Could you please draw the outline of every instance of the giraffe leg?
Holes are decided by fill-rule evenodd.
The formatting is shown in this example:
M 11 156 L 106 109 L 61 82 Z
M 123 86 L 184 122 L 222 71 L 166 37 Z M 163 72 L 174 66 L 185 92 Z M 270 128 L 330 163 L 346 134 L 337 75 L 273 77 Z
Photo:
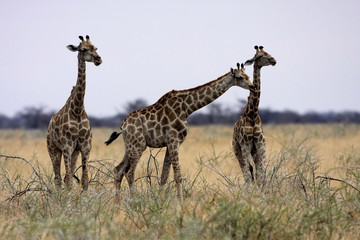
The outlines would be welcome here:
M 72 188 L 73 172 L 71 170 L 71 159 L 73 151 L 72 151 L 67 150 L 63 152 L 64 159 L 65 165 L 65 176 L 64 180 L 65 184 L 66 185 L 68 189 L 70 189 Z
M 263 186 L 265 183 L 265 172 L 264 163 L 266 156 L 266 151 L 265 140 L 263 137 L 263 141 L 259 144 L 258 142 L 257 146 L 256 153 L 254 157 L 254 162 L 256 170 L 256 179 L 257 183 Z
M 181 171 L 180 170 L 179 158 L 178 156 L 180 144 L 178 143 L 174 143 L 168 146 L 170 163 L 172 164 L 174 173 L 174 177 L 178 194 L 179 201 L 182 206 L 183 202 L 182 183 Z
M 133 195 L 133 188 L 135 180 L 134 175 L 135 177 L 135 170 L 138 162 L 143 152 L 146 148 L 146 145 L 145 145 L 141 148 L 140 148 L 136 151 L 129 154 L 129 166 L 126 170 L 125 168 L 125 176 L 128 182 L 131 196 Z
M 82 154 L 82 175 L 81 182 L 83 190 L 85 190 L 85 192 L 88 188 L 89 179 L 88 174 L 88 161 L 90 153 L 90 149 L 86 149 L 81 152 Z
M 115 179 L 115 184 L 116 190 L 120 190 L 121 186 L 122 180 L 126 172 L 129 171 L 130 164 L 129 162 L 127 153 L 126 152 L 121 163 L 115 167 L 113 171 L 114 171 Z
M 137 128 L 138 134 L 134 134 L 138 136 L 131 141 L 130 140 L 127 136 L 125 132 L 123 136 L 125 143 L 125 147 L 126 151 L 125 155 L 127 158 L 127 164 L 124 164 L 124 170 L 126 170 L 121 173 L 126 175 L 125 176 L 128 182 L 130 191 L 130 194 L 133 195 L 133 186 L 135 181 L 134 176 L 136 166 L 141 156 L 147 147 L 145 138 L 142 134 L 142 130 Z
M 161 180 L 160 185 L 165 185 L 166 183 L 170 172 L 170 168 L 171 164 L 169 156 L 169 152 L 168 148 L 167 148 L 164 160 L 162 172 L 161 176 Z
M 75 174 L 75 170 L 78 156 L 80 152 L 79 150 L 76 150 L 72 153 L 71 158 L 71 171 L 74 176 Z M 77 180 L 79 180 L 78 178 Z
M 244 175 L 245 184 L 246 184 L 250 183 L 254 181 L 254 177 L 252 173 L 253 171 L 252 167 L 250 164 L 250 163 L 249 159 L 251 155 L 250 156 L 250 151 L 245 148 L 242 151 L 242 161 L 239 161 L 239 163 L 241 167 L 242 171 Z
M 247 149 L 246 147 L 242 147 L 236 139 L 233 139 L 233 150 L 236 157 L 239 163 L 241 170 L 243 174 L 245 184 L 246 184 L 250 183 L 253 179 L 253 177 L 251 173 L 251 170 L 249 162 L 250 153 Z
M 62 154 L 61 150 L 55 147 L 52 147 L 48 145 L 48 151 L 52 162 L 54 174 L 55 185 L 57 188 L 61 188 L 62 181 L 61 176 L 61 158 Z

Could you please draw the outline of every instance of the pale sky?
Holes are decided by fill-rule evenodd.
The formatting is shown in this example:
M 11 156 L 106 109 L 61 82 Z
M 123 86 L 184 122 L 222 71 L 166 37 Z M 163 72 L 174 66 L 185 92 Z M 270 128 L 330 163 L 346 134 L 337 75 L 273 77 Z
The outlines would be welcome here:
M 338 111 L 351 110 L 360 111 L 359 97 L 360 85 L 360 0 L 332 1 L 306 1 L 276 1 L 216 1 L 212 0 L 200 1 L 188 0 L 182 1 L 28 1 L 1 0 L 0 5 L 0 113 L 12 116 L 27 106 L 45 106 L 47 110 L 57 111 L 64 105 L 77 78 L 77 55 L 65 48 L 69 44 L 79 45 L 79 35 L 89 35 L 104 63 L 99 66 L 87 63 L 87 85 L 85 99 L 85 107 L 88 114 L 95 116 L 111 116 L 123 110 L 126 103 L 143 97 L 150 105 L 168 91 L 192 88 L 215 79 L 226 73 L 239 62 L 243 62 L 254 55 L 254 45 L 260 45 L 278 61 L 276 66 L 262 68 L 262 83 L 260 107 L 276 110 L 294 110 L 301 113 L 309 111 Z M 246 99 L 249 91 L 234 87 L 215 101 L 238 109 L 238 99 Z M 252 80 L 252 65 L 245 69 Z

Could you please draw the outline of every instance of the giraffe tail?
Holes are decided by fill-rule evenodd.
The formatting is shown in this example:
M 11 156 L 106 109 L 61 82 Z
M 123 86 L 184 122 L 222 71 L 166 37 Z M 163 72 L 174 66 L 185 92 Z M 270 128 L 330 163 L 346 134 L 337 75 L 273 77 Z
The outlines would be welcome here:
M 113 142 L 113 141 L 117 139 L 122 132 L 121 130 L 118 134 L 118 132 L 113 132 L 110 137 L 105 143 L 107 146 Z

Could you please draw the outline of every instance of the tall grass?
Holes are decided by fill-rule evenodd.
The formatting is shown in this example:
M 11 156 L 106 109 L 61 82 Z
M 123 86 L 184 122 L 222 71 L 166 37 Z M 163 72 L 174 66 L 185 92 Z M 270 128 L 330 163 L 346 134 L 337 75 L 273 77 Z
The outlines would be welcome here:
M 205 154 L 199 154 L 191 164 L 197 174 L 185 175 L 183 180 L 184 206 L 180 208 L 176 195 L 175 183 L 171 182 L 162 188 L 158 184 L 162 160 L 156 151 L 152 151 L 146 162 L 139 167 L 135 190 L 132 199 L 125 182 L 120 193 L 114 191 L 112 170 L 115 160 L 94 160 L 90 162 L 90 184 L 88 192 L 83 192 L 80 185 L 75 184 L 72 190 L 56 190 L 53 185 L 52 171 L 42 165 L 34 155 L 31 159 L 20 158 L 0 157 L 0 200 L 0 239 L 7 239 L 357 239 L 360 233 L 360 151 L 355 147 L 350 151 L 338 154 L 336 167 L 326 172 L 319 171 L 319 166 L 322 160 L 319 149 L 312 141 L 313 135 L 309 134 L 299 137 L 290 134 L 286 141 L 279 140 L 280 147 L 278 151 L 269 155 L 266 164 L 266 184 L 262 186 L 244 186 L 239 168 L 226 168 L 228 162 L 235 161 L 231 151 L 217 151 L 215 146 Z M 29 167 L 29 174 L 24 178 L 20 172 L 9 171 L 9 166 L 24 164 Z M 206 176 L 211 174 L 216 181 L 208 182 Z M 333 177 L 333 172 L 340 172 L 337 176 Z

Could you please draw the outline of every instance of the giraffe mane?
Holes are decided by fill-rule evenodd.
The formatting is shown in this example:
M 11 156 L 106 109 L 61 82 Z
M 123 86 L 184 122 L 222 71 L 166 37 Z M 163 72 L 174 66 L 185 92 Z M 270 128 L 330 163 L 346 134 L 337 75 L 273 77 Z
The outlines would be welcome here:
M 231 73 L 229 72 L 221 76 L 214 80 L 199 86 L 192 88 L 181 90 L 174 90 L 170 91 L 162 96 L 157 102 L 162 102 L 174 96 L 180 97 L 186 95 L 190 92 L 195 91 L 207 86 L 211 85 L 215 82 L 229 75 Z

